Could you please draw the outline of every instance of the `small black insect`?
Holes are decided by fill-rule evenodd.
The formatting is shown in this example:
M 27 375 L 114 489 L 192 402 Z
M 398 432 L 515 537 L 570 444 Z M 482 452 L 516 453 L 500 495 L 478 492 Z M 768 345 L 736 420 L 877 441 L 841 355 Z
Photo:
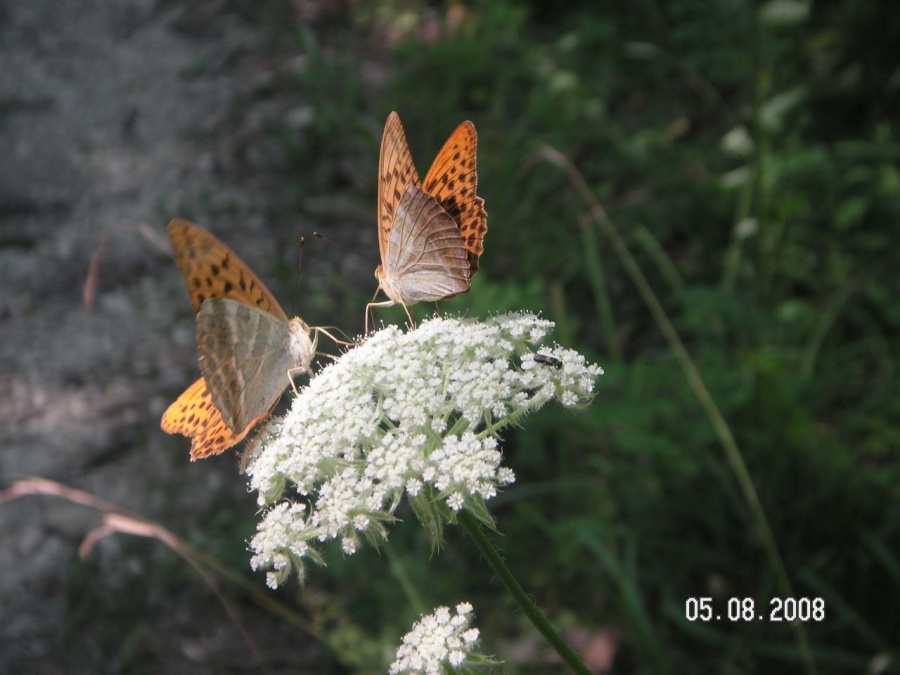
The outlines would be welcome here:
M 562 368 L 563 364 L 561 360 L 555 357 L 549 355 L 541 354 L 534 354 L 534 362 L 552 366 L 557 369 Z

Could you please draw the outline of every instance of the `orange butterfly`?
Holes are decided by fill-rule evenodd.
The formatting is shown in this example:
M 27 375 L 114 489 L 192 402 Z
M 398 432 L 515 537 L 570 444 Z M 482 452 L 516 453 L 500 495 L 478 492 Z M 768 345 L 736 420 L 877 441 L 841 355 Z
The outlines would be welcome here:
M 379 244 L 382 263 L 374 272 L 380 287 L 389 298 L 386 302 L 369 304 L 366 309 L 367 320 L 369 307 L 402 304 L 412 324 L 408 306 L 421 301 L 436 301 L 449 298 L 469 290 L 472 276 L 477 272 L 487 226 L 483 199 L 477 196 L 476 148 L 477 138 L 474 126 L 469 120 L 459 125 L 441 148 L 423 182 L 418 177 L 399 116 L 393 111 L 386 122 L 380 151 L 378 205 Z
M 299 318 L 288 319 L 281 307 L 262 282 L 236 254 L 210 233 L 183 219 L 174 219 L 168 227 L 173 256 L 185 279 L 192 305 L 197 313 L 197 346 L 202 377 L 189 387 L 164 413 L 160 426 L 168 433 L 180 433 L 192 438 L 191 460 L 220 453 L 240 442 L 257 423 L 268 417 L 295 371 L 311 372 L 310 365 L 315 355 L 318 328 L 314 339 L 310 338 L 311 329 Z

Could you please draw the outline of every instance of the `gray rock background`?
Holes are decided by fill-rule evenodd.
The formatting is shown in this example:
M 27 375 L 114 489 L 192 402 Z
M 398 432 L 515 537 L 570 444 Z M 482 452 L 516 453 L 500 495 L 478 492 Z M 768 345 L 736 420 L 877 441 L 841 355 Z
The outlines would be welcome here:
M 324 226 L 343 227 L 343 241 L 374 247 L 374 180 L 380 122 L 373 114 L 368 165 L 346 168 L 340 155 L 329 158 L 330 176 L 345 174 L 343 193 L 329 190 L 330 178 L 311 188 L 292 182 L 291 159 L 276 131 L 286 129 L 301 137 L 318 112 L 305 99 L 297 74 L 307 65 L 289 30 L 277 30 L 286 21 L 308 28 L 323 52 L 341 35 L 324 3 L 139 0 L 36 1 L 0 4 L 0 470 L 0 490 L 27 476 L 42 476 L 88 492 L 201 543 L 232 527 L 234 549 L 218 552 L 234 569 L 247 569 L 246 549 L 256 508 L 233 454 L 190 464 L 187 438 L 163 434 L 158 424 L 165 407 L 197 376 L 192 315 L 180 276 L 169 255 L 164 224 L 175 215 L 191 218 L 219 236 L 251 265 L 290 312 L 299 235 Z M 137 662 L 163 673 L 258 671 L 259 664 L 216 599 L 186 564 L 159 542 L 119 535 L 103 540 L 84 562 L 77 557 L 78 544 L 100 522 L 97 512 L 54 497 L 30 496 L 0 506 L 0 673 L 124 672 Z M 303 262 L 304 316 L 311 324 L 338 324 L 350 331 L 361 329 L 363 304 L 374 289 L 373 261 L 320 244 L 308 246 Z M 325 672 L 317 646 L 263 612 L 244 605 L 242 613 L 271 672 Z M 102 248 L 91 309 L 82 301 L 91 259 Z M 328 315 L 336 296 L 344 309 Z M 371 65 L 368 81 L 377 81 L 377 68 Z

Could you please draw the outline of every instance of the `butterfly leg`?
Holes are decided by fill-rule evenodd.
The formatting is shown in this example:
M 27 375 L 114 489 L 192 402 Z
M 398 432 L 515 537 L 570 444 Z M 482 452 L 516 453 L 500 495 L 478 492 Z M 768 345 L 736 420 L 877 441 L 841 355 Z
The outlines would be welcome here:
M 410 323 L 411 329 L 414 330 L 416 329 L 416 325 L 414 320 L 406 304 L 404 302 L 402 305 L 406 313 Z
M 346 336 L 341 330 L 331 326 L 327 327 L 314 327 L 313 330 L 324 334 L 330 338 L 335 344 L 345 346 L 350 346 L 354 347 L 361 346 L 362 343 L 360 343 L 348 340 L 343 340 L 339 339 L 326 329 L 331 328 L 340 332 Z
M 355 342 L 347 340 L 342 340 L 334 336 L 327 328 L 331 328 L 342 333 L 344 332 L 337 328 L 329 326 L 330 327 L 313 327 L 312 330 L 316 333 L 314 341 L 313 340 L 314 350 L 318 340 L 319 332 L 327 336 L 337 345 L 352 347 L 356 347 L 361 346 L 361 342 Z M 329 358 L 336 362 L 341 356 L 320 351 L 316 351 L 316 356 L 321 356 Z
M 297 366 L 288 369 L 287 374 L 291 388 L 294 394 L 298 396 L 299 391 L 294 380 L 295 376 L 301 374 L 308 374 L 311 378 L 312 374 L 311 367 Z
M 399 304 L 391 300 L 382 302 L 366 304 L 366 315 L 365 334 L 368 335 L 368 320 L 371 307 L 387 307 Z M 409 320 L 409 324 L 414 331 L 416 327 L 415 322 L 408 308 L 405 303 L 400 303 L 402 306 Z
M 302 367 L 290 368 L 287 373 L 290 385 L 293 392 L 296 397 L 299 393 L 299 391 L 294 380 L 294 377 L 298 370 L 299 371 L 304 372 L 304 369 Z
M 396 304 L 394 301 L 388 300 L 389 301 L 377 302 L 379 303 L 371 302 L 366 305 L 365 312 L 365 322 L 364 335 L 368 336 L 369 332 L 368 325 L 372 307 L 385 307 L 392 306 Z M 372 315 L 373 320 L 374 322 L 374 315 Z

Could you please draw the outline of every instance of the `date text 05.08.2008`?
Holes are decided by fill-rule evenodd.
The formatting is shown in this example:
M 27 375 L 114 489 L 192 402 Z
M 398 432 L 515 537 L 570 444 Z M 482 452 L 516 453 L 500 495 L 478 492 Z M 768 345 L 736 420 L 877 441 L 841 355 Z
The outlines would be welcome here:
M 691 597 L 685 601 L 685 616 L 688 621 L 712 622 L 721 621 L 761 621 L 776 622 L 809 621 L 820 622 L 825 619 L 825 601 L 821 598 L 772 598 L 765 608 L 757 607 L 754 598 L 729 598 L 723 606 L 717 606 L 711 597 Z

